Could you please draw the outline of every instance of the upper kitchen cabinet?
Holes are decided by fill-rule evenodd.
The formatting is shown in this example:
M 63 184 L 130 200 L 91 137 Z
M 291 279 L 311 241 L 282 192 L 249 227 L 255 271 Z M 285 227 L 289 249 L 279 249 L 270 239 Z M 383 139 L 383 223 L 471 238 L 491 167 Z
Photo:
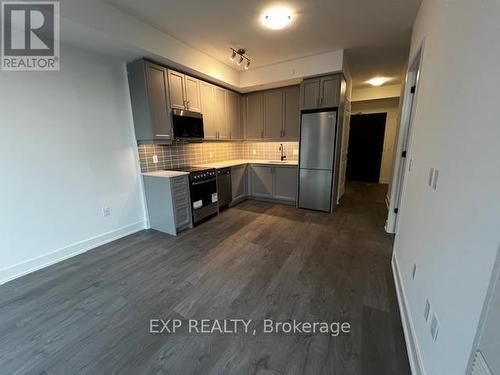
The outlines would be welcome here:
M 269 139 L 280 139 L 283 135 L 283 90 L 281 89 L 266 91 L 263 93 L 264 109 L 264 138 Z
M 201 111 L 203 115 L 204 131 L 204 135 L 205 139 L 213 140 L 217 140 L 218 131 L 216 121 L 215 109 L 214 100 L 214 91 L 215 87 L 211 84 L 202 81 L 200 84 L 200 93 Z
M 225 140 L 229 139 L 229 133 L 227 117 L 226 98 L 226 90 L 217 86 L 214 86 L 214 100 L 215 118 L 216 126 L 218 130 L 218 134 L 217 139 L 221 140 Z
M 226 93 L 226 101 L 227 119 L 229 130 L 231 140 L 241 140 L 244 136 L 241 122 L 240 118 L 241 108 L 241 99 L 239 94 L 233 92 L 228 90 Z
M 335 107 L 339 105 L 340 88 L 341 80 L 341 75 L 339 74 L 312 78 L 304 80 L 301 85 L 300 102 L 300 106 L 302 110 Z
M 127 65 L 130 93 L 136 138 L 138 142 L 170 143 L 172 139 L 173 134 L 169 103 L 169 95 L 167 69 L 144 60 L 134 62 Z
M 258 92 L 249 94 L 245 98 L 245 107 L 246 117 L 245 121 L 246 131 L 246 139 L 262 139 L 264 135 L 264 125 L 263 94 L 262 92 Z
M 283 129 L 282 138 L 289 140 L 298 140 L 300 131 L 300 86 L 290 86 L 283 89 L 284 108 L 283 113 Z
M 201 112 L 200 83 L 198 79 L 189 76 L 172 70 L 168 70 L 168 76 L 170 95 L 170 103 L 172 108 L 183 109 L 197 112 Z

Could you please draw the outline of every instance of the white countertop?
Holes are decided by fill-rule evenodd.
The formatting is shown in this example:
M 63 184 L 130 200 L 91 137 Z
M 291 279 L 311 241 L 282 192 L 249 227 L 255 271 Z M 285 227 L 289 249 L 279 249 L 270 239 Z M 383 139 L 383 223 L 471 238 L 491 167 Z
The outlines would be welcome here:
M 161 170 L 157 171 L 142 173 L 143 176 L 157 177 L 166 178 L 170 178 L 189 174 L 188 172 L 178 171 Z
M 278 160 L 277 161 L 267 160 L 242 159 L 234 159 L 236 160 L 231 160 L 211 163 L 196 165 L 197 167 L 214 168 L 218 168 L 216 169 L 222 168 L 229 167 L 246 164 L 259 164 L 268 165 L 279 166 L 298 167 L 298 161 L 294 160 L 290 160 L 282 162 Z

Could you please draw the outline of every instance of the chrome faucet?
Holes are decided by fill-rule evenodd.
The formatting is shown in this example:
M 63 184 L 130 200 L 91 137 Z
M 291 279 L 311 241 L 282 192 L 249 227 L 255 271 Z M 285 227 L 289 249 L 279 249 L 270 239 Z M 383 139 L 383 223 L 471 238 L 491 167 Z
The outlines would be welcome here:
M 280 157 L 281 161 L 284 161 L 286 159 L 286 155 L 284 155 L 284 148 L 283 144 L 280 144 L 279 149 L 280 153 Z

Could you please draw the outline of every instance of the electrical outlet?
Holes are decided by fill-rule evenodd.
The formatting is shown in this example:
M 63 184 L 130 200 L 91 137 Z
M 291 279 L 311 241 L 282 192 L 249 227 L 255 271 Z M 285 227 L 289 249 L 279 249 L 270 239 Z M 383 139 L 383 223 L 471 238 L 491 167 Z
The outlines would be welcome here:
M 437 317 L 435 313 L 434 313 L 432 317 L 432 319 L 430 329 L 431 335 L 434 342 L 436 342 L 438 338 L 440 325 Z
M 253 149 L 252 152 L 253 155 L 257 155 L 255 154 L 257 153 L 255 149 Z
M 297 149 L 293 149 L 293 155 L 296 156 L 299 154 L 299 150 Z
M 426 322 L 428 322 L 430 313 L 431 307 L 429 300 L 426 300 L 426 302 L 424 310 L 424 318 Z
M 412 271 L 412 279 L 414 280 L 416 276 L 417 267 L 416 263 L 414 263 Z
M 111 212 L 111 211 L 110 207 L 103 207 L 102 210 L 102 216 L 105 217 L 110 216 Z
M 158 157 L 157 155 L 153 155 L 152 159 L 154 164 L 157 164 L 158 162 Z
M 213 152 L 209 152 L 210 159 L 211 158 L 213 157 Z

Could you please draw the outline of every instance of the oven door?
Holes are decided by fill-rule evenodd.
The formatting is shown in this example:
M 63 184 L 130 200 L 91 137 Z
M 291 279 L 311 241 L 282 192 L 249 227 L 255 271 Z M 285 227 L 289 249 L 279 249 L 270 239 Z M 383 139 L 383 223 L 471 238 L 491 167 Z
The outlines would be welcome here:
M 191 199 L 193 207 L 192 206 L 193 210 L 201 209 L 202 208 L 213 204 L 217 204 L 217 190 L 216 177 L 209 180 L 191 182 Z

